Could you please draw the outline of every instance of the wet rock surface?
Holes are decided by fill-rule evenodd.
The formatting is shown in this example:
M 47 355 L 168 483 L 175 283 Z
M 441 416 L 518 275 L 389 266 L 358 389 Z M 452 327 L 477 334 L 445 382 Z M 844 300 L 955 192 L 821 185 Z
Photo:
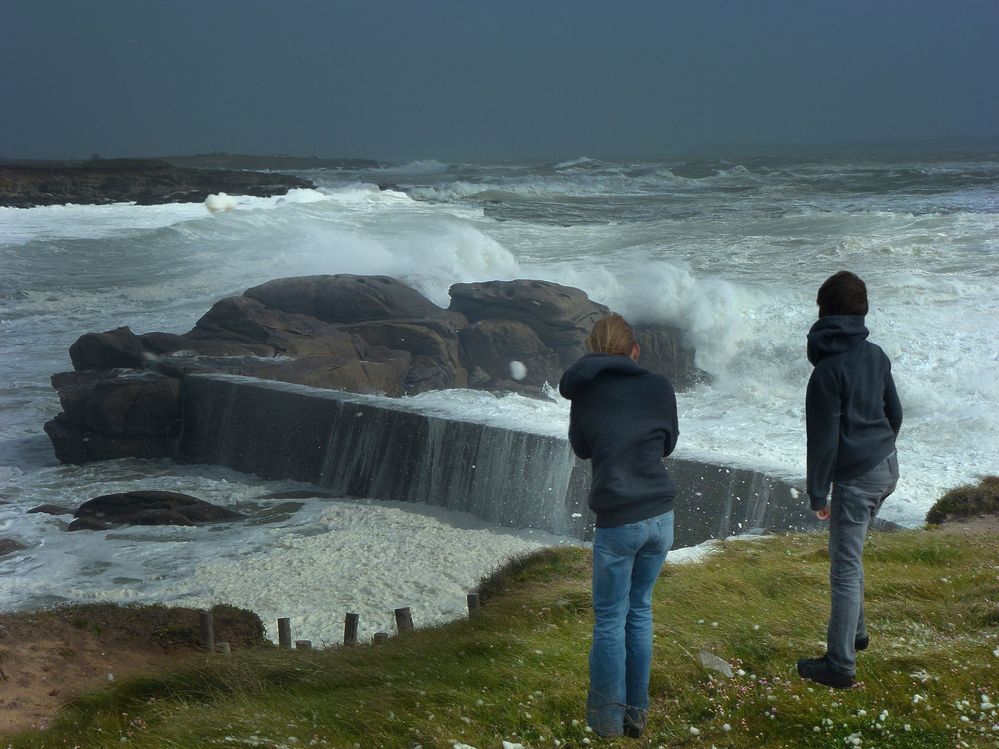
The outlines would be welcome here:
M 84 502 L 74 513 L 76 520 L 70 525 L 70 530 L 91 529 L 104 529 L 118 525 L 195 525 L 196 523 L 242 519 L 245 515 L 223 507 L 217 506 L 186 494 L 166 491 L 134 491 L 103 495 Z
M 289 189 L 315 187 L 310 181 L 284 174 L 220 169 L 203 169 L 175 166 L 164 160 L 154 159 L 94 159 L 80 162 L 21 162 L 0 164 L 0 205 L 25 208 L 33 206 L 67 204 L 105 204 L 121 202 L 135 202 L 141 205 L 186 202 L 202 202 L 212 193 L 226 192 L 230 194 L 266 197 L 285 194 Z

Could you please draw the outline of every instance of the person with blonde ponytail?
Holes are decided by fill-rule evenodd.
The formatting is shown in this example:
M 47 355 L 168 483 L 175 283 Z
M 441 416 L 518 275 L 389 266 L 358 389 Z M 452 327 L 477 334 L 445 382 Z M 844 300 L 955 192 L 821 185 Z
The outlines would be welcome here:
M 592 478 L 588 504 L 597 517 L 593 543 L 592 587 L 594 626 L 589 661 L 590 675 L 586 719 L 596 733 L 605 737 L 621 736 L 640 737 L 646 727 L 649 702 L 648 689 L 652 650 L 652 590 L 673 541 L 673 502 L 678 489 L 661 460 L 673 451 L 679 433 L 674 389 L 667 378 L 638 366 L 640 348 L 632 328 L 620 315 L 614 314 L 597 321 L 587 341 L 590 351 L 563 373 L 559 387 L 561 395 L 571 401 L 569 439 L 575 455 L 591 462 Z

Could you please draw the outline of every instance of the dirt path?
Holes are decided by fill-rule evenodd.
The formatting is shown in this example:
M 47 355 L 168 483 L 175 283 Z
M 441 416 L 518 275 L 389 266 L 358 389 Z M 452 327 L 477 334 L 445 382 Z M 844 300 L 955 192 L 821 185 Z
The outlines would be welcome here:
M 69 699 L 85 691 L 92 691 L 127 676 L 181 666 L 186 662 L 205 657 L 197 642 L 198 613 L 191 609 L 170 609 L 160 606 L 141 608 L 120 608 L 109 605 L 72 607 L 53 611 L 0 615 L 0 736 L 23 729 L 43 728 Z M 215 614 L 217 641 L 229 641 L 233 648 L 263 645 L 262 629 L 254 614 L 227 607 L 217 607 Z

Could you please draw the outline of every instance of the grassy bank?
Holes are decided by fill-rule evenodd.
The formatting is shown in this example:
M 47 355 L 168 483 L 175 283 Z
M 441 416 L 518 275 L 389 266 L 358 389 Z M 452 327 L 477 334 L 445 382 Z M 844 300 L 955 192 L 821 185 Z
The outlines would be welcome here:
M 873 535 L 867 547 L 867 605 L 872 647 L 859 657 L 860 687 L 845 692 L 809 686 L 793 672 L 797 656 L 821 654 L 828 606 L 828 563 L 824 535 L 796 536 L 726 544 L 703 564 L 666 567 L 657 589 L 651 723 L 644 739 L 607 741 L 585 731 L 584 710 L 590 621 L 588 552 L 576 548 L 546 552 L 514 564 L 483 586 L 486 604 L 473 619 L 389 640 L 389 644 L 309 653 L 254 649 L 206 658 L 183 670 L 123 682 L 71 703 L 48 730 L 8 738 L 11 747 L 332 747 L 451 748 L 457 743 L 481 749 L 501 747 L 504 740 L 530 747 L 579 747 L 587 745 L 650 747 L 982 747 L 999 747 L 999 716 L 990 701 L 999 702 L 999 536 L 958 536 L 939 530 Z M 715 653 L 740 669 L 732 679 L 702 669 L 697 655 L 702 649 Z

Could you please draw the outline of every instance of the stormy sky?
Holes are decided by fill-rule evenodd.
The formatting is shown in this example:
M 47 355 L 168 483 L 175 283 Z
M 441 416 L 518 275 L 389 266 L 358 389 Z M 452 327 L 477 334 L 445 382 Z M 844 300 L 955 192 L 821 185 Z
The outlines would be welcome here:
M 999 1 L 987 0 L 287 0 L 5 0 L 0 6 L 0 156 L 63 158 L 180 154 L 219 151 L 392 159 L 474 159 L 668 155 L 710 144 L 742 145 L 999 135 Z

